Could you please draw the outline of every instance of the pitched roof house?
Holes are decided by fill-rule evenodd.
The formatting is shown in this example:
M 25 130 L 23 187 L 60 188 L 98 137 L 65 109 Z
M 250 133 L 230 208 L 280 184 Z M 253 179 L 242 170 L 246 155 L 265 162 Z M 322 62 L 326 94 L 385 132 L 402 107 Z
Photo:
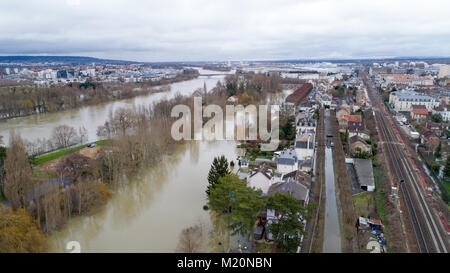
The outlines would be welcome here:
M 410 114 L 411 114 L 411 118 L 417 121 L 424 120 L 425 120 L 429 112 L 425 105 L 412 105 L 412 108 Z
M 427 145 L 430 149 L 434 151 L 437 147 L 439 144 L 439 137 L 432 131 L 428 129 L 425 129 L 422 134 L 421 137 L 421 143 Z
M 371 145 L 368 145 L 365 140 L 361 137 L 357 135 L 354 136 L 349 138 L 348 142 L 349 144 L 349 148 L 350 154 L 358 154 L 358 153 L 359 148 L 362 152 L 369 152 L 371 148 Z
M 282 174 L 287 173 L 294 171 L 298 169 L 298 158 L 295 150 L 294 150 L 292 146 L 290 149 L 284 149 L 276 160 L 277 166 L 277 171 Z
M 264 194 L 267 194 L 269 187 L 272 185 L 273 181 L 273 174 L 271 169 L 264 166 L 263 166 L 258 169 L 254 171 L 253 171 L 251 175 L 247 177 L 247 184 L 248 186 L 256 189 L 260 189 Z
M 298 200 L 303 204 L 301 205 L 307 205 L 309 201 L 309 188 L 302 184 L 297 181 L 290 180 L 290 181 L 285 182 L 281 182 L 275 183 L 271 185 L 268 191 L 268 195 L 274 195 L 278 192 L 291 195 L 293 197 Z
M 351 107 L 347 104 L 342 104 L 339 108 L 337 112 L 336 111 L 336 116 L 339 120 L 339 118 L 344 116 L 352 114 L 351 113 Z
M 347 128 L 349 122 L 362 122 L 362 116 L 360 115 L 346 115 L 339 118 L 338 117 L 338 122 L 340 126 Z

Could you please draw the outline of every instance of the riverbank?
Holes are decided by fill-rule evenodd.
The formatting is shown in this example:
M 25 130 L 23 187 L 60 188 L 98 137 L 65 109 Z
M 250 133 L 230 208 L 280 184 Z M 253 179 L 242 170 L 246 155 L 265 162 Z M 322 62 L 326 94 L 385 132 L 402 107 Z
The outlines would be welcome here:
M 199 74 L 193 74 L 185 75 L 183 74 L 171 79 L 164 79 L 154 82 L 118 83 L 114 84 L 108 83 L 103 84 L 94 82 L 90 83 L 86 87 L 79 85 L 64 85 L 48 87 L 21 87 L 22 92 L 17 92 L 16 87 L 4 87 L 0 89 L 6 95 L 0 98 L 0 122 L 15 118 L 50 113 L 65 111 L 82 107 L 91 106 L 103 103 L 132 98 L 151 94 L 161 92 L 157 87 L 163 87 L 175 83 L 187 81 L 198 78 Z
M 30 158 L 30 163 L 35 166 L 41 165 L 42 164 L 62 157 L 66 155 L 80 150 L 86 148 L 90 145 L 100 145 L 98 146 L 104 145 L 107 140 L 100 140 L 98 141 L 97 141 L 81 145 L 74 147 L 63 149 L 58 150 L 53 152 L 46 153 L 46 154 Z
M 143 107 L 147 107 L 162 100 L 174 98 L 178 94 L 190 96 L 197 89 L 202 88 L 206 85 L 209 92 L 217 83 L 225 77 L 216 75 L 214 76 L 201 76 L 191 80 L 174 83 L 170 85 L 170 90 L 163 92 L 157 92 L 128 99 L 117 100 L 108 102 L 103 102 L 99 104 L 56 112 L 9 119 L 0 123 L 0 136 L 3 136 L 3 143 L 9 144 L 9 134 L 12 129 L 16 132 L 24 136 L 27 141 L 33 142 L 44 139 L 50 139 L 52 136 L 52 130 L 56 127 L 66 124 L 76 129 L 84 127 L 87 132 L 85 142 L 92 142 L 100 139 L 96 132 L 98 127 L 104 125 L 109 116 L 109 114 L 119 108 L 126 108 L 131 107 L 136 108 Z

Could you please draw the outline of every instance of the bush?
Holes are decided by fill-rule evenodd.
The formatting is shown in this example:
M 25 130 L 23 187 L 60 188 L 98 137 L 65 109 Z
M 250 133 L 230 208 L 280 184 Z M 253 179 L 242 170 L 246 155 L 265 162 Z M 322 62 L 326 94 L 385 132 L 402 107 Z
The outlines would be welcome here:
M 14 211 L 1 204 L 0 206 L 0 253 L 37 253 L 44 252 L 47 248 L 47 238 L 41 231 L 38 224 L 26 210 L 21 208 Z

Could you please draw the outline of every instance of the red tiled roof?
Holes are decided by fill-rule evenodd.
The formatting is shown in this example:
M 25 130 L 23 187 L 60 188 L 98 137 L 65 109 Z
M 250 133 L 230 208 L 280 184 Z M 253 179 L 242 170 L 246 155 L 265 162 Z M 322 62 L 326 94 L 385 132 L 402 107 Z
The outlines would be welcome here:
M 286 102 L 291 102 L 297 104 L 301 102 L 301 100 L 305 98 L 313 88 L 313 85 L 310 83 L 306 83 L 296 90 L 286 98 Z
M 413 105 L 412 107 L 412 111 L 414 115 L 428 115 L 428 109 L 423 105 Z
M 348 122 L 362 122 L 362 116 L 360 115 L 347 115 L 343 116 L 338 119 L 339 121 L 344 120 L 346 120 Z

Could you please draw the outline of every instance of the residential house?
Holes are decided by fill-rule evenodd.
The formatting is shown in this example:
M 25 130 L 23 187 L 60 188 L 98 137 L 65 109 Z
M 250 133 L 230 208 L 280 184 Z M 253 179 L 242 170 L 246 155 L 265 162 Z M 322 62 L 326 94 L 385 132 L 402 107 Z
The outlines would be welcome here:
M 301 104 L 297 107 L 299 111 L 308 112 L 314 111 L 317 107 L 317 105 L 312 103 L 303 103 L 305 104 Z
M 227 100 L 227 104 L 228 103 L 234 104 L 238 102 L 238 96 L 236 95 L 232 95 L 234 96 L 230 96 Z
M 331 96 L 327 94 L 322 94 L 324 95 L 319 96 L 319 100 L 318 100 L 321 104 L 322 107 L 328 106 L 331 107 L 332 101 L 332 100 Z
M 249 167 L 249 163 L 250 161 L 248 159 L 244 158 L 240 160 L 240 167 L 243 168 L 247 168 Z
M 369 152 L 371 148 L 371 145 L 368 145 L 365 140 L 361 137 L 357 135 L 354 136 L 349 138 L 348 142 L 349 146 L 349 150 L 350 154 L 355 155 L 353 154 L 358 154 L 359 150 L 362 152 Z
M 351 113 L 351 109 L 349 105 L 345 103 L 341 105 L 336 112 L 336 118 L 338 118 L 338 119 L 344 116 L 350 115 Z
M 300 160 L 298 166 L 298 170 L 302 171 L 307 173 L 312 171 L 313 163 L 313 158 L 309 158 L 301 161 Z
M 316 123 L 317 123 L 315 119 L 313 119 L 311 114 L 302 113 L 298 115 L 297 118 L 298 119 L 296 124 L 297 134 L 307 131 L 315 131 L 316 127 Z
M 306 160 L 312 158 L 314 154 L 315 138 L 315 133 L 312 131 L 307 131 L 302 134 L 298 135 L 297 135 L 295 143 L 295 151 L 299 161 L 300 159 L 301 161 Z
M 273 181 L 273 174 L 272 169 L 269 168 L 265 166 L 263 166 L 258 169 L 253 171 L 247 178 L 247 184 L 249 187 L 261 190 L 264 194 L 267 194 L 269 187 L 272 185 Z
M 303 184 L 297 181 L 289 179 L 288 181 L 284 182 L 278 182 L 271 185 L 268 191 L 268 195 L 272 196 L 276 194 L 277 192 L 290 195 L 300 202 L 304 206 L 308 205 L 309 199 L 309 188 Z M 273 209 L 266 209 L 266 230 L 272 224 L 270 223 L 276 222 L 280 219 L 281 215 Z M 269 230 L 265 237 L 269 240 L 274 240 L 272 235 Z M 301 215 L 299 215 L 299 220 L 306 226 L 306 219 Z M 300 250 L 298 248 L 297 252 Z
M 349 133 L 349 137 L 358 136 L 362 137 L 363 139 L 367 139 L 371 137 L 365 132 L 364 122 L 354 121 L 349 121 L 348 123 L 348 127 L 347 129 Z
M 299 170 L 295 171 L 285 174 L 283 174 L 280 181 L 274 181 L 277 182 L 286 182 L 295 180 L 302 184 L 308 188 L 310 188 L 311 184 L 311 176 L 305 172 L 301 171 L 299 167 Z
M 274 183 L 275 184 L 271 185 L 268 191 L 268 195 L 273 196 L 277 192 L 291 195 L 293 197 L 297 200 L 299 200 L 303 206 L 307 205 L 309 201 L 309 188 L 306 186 L 294 180 L 289 180 L 291 181 Z
M 439 138 L 435 133 L 428 129 L 425 129 L 422 134 L 421 137 L 421 143 L 424 144 L 430 149 L 434 151 L 437 147 L 439 144 Z
M 295 150 L 294 150 L 292 146 L 290 149 L 284 149 L 277 158 L 276 160 L 277 166 L 277 172 L 278 172 L 282 174 L 288 173 L 294 171 L 298 169 L 298 158 Z
M 346 115 L 339 118 L 338 117 L 338 121 L 340 128 L 348 128 L 348 123 L 351 122 L 361 122 L 362 124 L 362 116 L 360 115 Z
M 411 110 L 410 112 L 411 118 L 417 121 L 418 122 L 424 121 L 427 119 L 428 113 L 428 109 L 424 106 L 426 105 L 413 105 Z
M 441 123 L 429 122 L 428 124 L 427 122 L 426 128 L 432 132 L 437 136 L 441 136 L 443 132 L 443 127 Z
M 362 109 L 363 103 L 361 102 L 355 102 L 354 104 L 353 102 L 352 109 L 354 112 L 355 112 Z
M 441 107 L 441 106 L 437 108 L 432 110 L 432 114 L 438 114 L 442 116 L 443 120 L 444 121 L 446 122 L 450 121 L 450 109 L 449 109 L 446 107 Z

